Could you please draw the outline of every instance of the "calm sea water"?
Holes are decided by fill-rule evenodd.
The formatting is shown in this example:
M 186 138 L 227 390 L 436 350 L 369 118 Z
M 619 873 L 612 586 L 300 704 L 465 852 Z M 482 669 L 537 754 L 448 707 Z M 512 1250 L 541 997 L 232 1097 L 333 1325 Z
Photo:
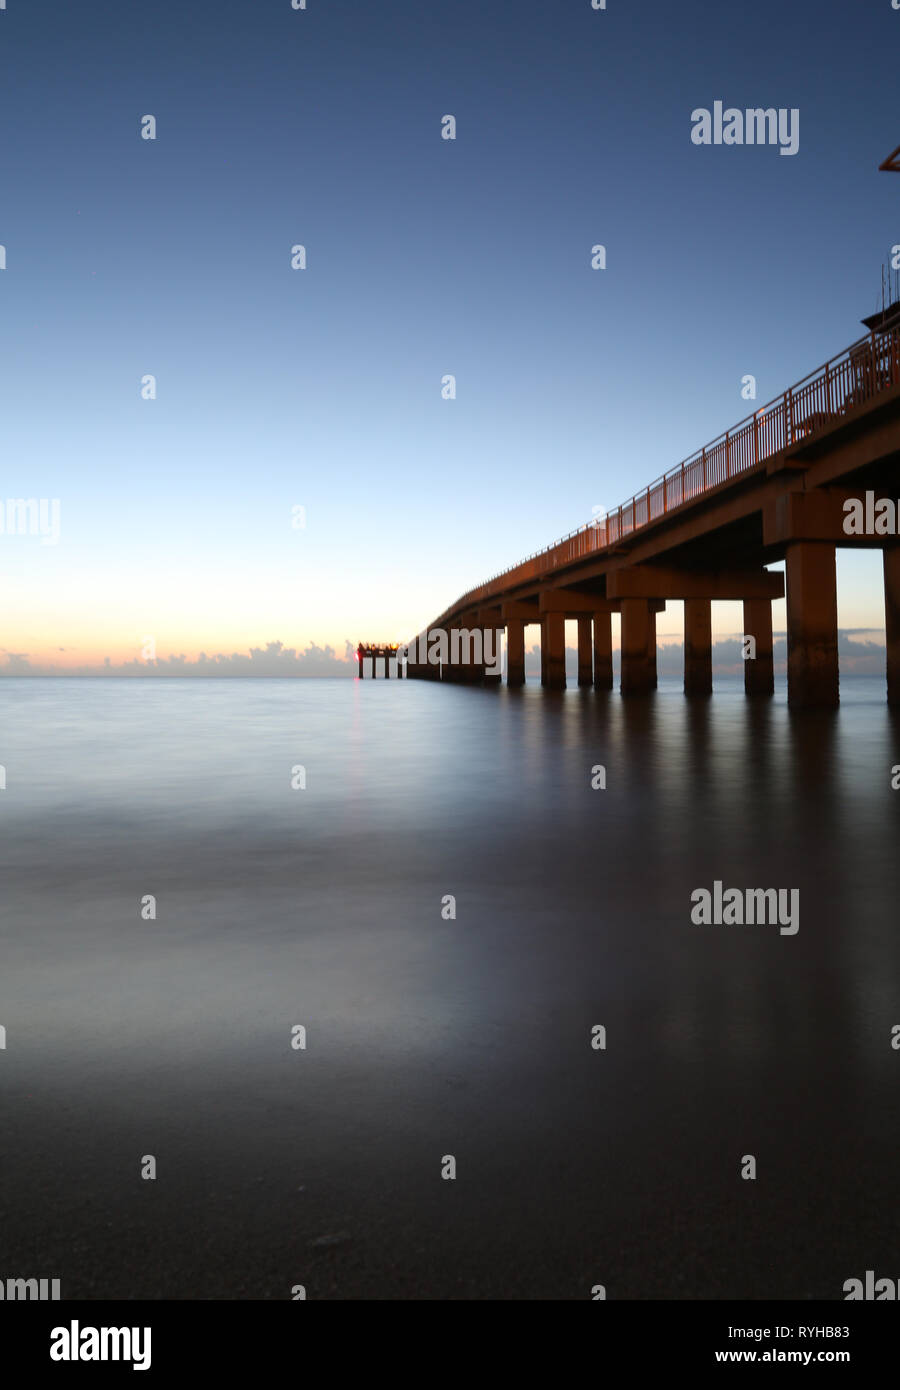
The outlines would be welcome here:
M 610 1298 L 841 1298 L 845 1278 L 900 1274 L 900 1054 L 890 1043 L 900 1019 L 900 792 L 891 790 L 891 767 L 900 763 L 900 718 L 886 710 L 883 680 L 849 679 L 839 713 L 790 715 L 783 700 L 747 702 L 736 682 L 722 680 L 713 699 L 686 701 L 674 681 L 641 701 L 587 691 L 473 689 L 400 681 L 6 681 L 0 684 L 0 845 L 0 1020 L 8 1039 L 0 1057 L 0 1277 L 59 1276 L 64 1297 L 289 1299 L 296 1283 L 312 1298 L 587 1298 L 600 1282 Z M 799 931 L 691 924 L 691 892 L 723 886 L 799 889 Z M 743 1156 L 756 1157 L 756 1181 L 741 1179 Z M 293 1025 L 307 1028 L 306 1050 L 291 1048 Z M 142 920 L 141 900 L 154 894 L 157 919 Z M 591 1048 L 594 1025 L 606 1027 L 606 1050 Z M 591 789 L 594 766 L 606 767 L 606 790 Z M 145 1155 L 156 1157 L 157 1179 L 141 1179 Z M 446 1155 L 456 1158 L 456 1180 L 440 1176 Z M 291 788 L 295 766 L 305 767 L 306 789 Z M 455 921 L 441 916 L 446 895 L 456 898 Z

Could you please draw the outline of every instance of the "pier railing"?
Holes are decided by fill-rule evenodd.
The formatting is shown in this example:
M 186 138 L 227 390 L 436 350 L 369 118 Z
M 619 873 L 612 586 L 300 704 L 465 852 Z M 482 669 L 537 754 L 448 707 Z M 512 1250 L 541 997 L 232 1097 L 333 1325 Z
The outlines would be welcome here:
M 788 447 L 815 435 L 900 381 L 900 329 L 872 331 L 753 414 L 700 449 L 609 514 L 589 522 L 462 595 L 451 608 L 486 598 L 499 580 L 518 584 L 610 547 L 642 527 L 760 465 Z

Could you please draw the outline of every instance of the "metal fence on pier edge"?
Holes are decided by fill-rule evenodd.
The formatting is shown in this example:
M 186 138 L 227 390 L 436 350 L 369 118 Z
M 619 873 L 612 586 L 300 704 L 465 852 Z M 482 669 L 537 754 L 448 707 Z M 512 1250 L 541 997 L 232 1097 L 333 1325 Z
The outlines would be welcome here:
M 900 381 L 900 329 L 872 331 L 776 398 L 672 469 L 604 518 L 591 521 L 462 595 L 445 613 L 489 597 L 496 588 L 505 589 L 552 571 L 572 561 L 606 549 L 647 524 L 757 466 L 793 444 L 809 438 Z

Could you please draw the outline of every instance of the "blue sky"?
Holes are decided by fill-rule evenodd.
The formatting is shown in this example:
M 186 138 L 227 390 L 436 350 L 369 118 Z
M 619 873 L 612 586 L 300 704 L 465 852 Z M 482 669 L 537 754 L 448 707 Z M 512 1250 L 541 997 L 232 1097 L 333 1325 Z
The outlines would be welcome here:
M 293 647 L 409 637 L 462 591 L 625 498 L 754 408 L 739 392 L 745 373 L 758 378 L 757 407 L 849 344 L 879 301 L 881 267 L 900 238 L 900 178 L 876 170 L 900 138 L 893 79 L 900 15 L 888 4 L 758 3 L 750 11 L 710 4 L 483 3 L 257 3 L 29 5 L 13 0 L 0 15 L 0 236 L 8 262 L 0 277 L 0 494 L 61 499 L 61 541 L 0 537 L 0 579 L 7 597 L 2 648 L 40 658 L 65 647 L 65 661 L 129 660 L 151 634 L 160 652 L 239 651 L 277 639 Z M 725 105 L 799 108 L 800 152 L 787 158 L 774 147 L 697 147 L 690 139 L 692 109 Z M 839 557 L 842 625 L 881 628 L 880 556 Z M 717 631 L 738 630 L 739 608 L 718 604 Z M 441 140 L 441 116 L 456 116 L 457 140 Z M 307 270 L 291 270 L 291 246 L 306 246 Z M 156 141 L 139 138 L 144 114 L 157 117 Z M 591 269 L 591 246 L 607 247 L 607 270 Z M 141 400 L 141 378 L 156 376 L 157 399 Z M 457 377 L 457 399 L 441 398 L 443 375 Z M 291 528 L 293 507 L 305 508 L 306 529 Z M 678 631 L 678 604 L 659 629 Z

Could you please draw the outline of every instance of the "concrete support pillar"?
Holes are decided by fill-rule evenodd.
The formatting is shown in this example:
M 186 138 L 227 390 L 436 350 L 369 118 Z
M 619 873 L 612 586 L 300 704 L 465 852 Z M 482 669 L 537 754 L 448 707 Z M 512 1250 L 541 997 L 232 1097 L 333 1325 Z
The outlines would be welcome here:
M 409 657 L 407 664 L 407 678 L 424 679 L 429 676 L 427 662 L 423 662 L 422 658 L 427 655 L 427 644 L 420 644 L 418 641 L 408 649 Z
M 565 618 L 563 613 L 546 613 L 541 617 L 542 683 L 549 688 L 564 689 L 566 685 L 565 660 Z
M 447 661 L 441 665 L 441 680 L 454 683 L 459 681 L 459 670 L 456 664 L 452 659 L 453 653 L 453 646 L 454 630 L 451 626 L 446 629 L 447 635 Z
M 607 612 L 594 612 L 593 617 L 593 682 L 596 689 L 613 689 L 613 683 L 611 614 Z
M 443 665 L 438 659 L 430 660 L 429 655 L 437 656 L 432 642 L 429 638 L 420 649 L 418 654 L 420 659 L 418 670 L 419 678 L 437 681 L 445 678 Z
M 473 658 L 472 642 L 470 638 L 469 650 L 468 654 L 470 659 L 465 668 L 465 679 L 467 683 L 479 684 L 484 680 L 485 672 L 484 661 L 476 662 Z M 470 627 L 468 631 L 481 638 L 481 645 L 480 654 L 483 659 L 484 647 L 484 627 Z
M 456 677 L 457 683 L 467 684 L 472 682 L 472 675 L 470 658 L 470 652 L 467 648 L 467 644 L 461 640 L 461 631 L 472 631 L 467 626 L 460 630 L 460 638 L 457 656 L 458 658 L 455 664 Z M 451 645 L 451 665 L 452 663 L 453 650 Z
M 829 542 L 801 541 L 789 543 L 786 549 L 786 582 L 788 645 L 788 703 L 793 708 L 836 707 L 839 702 L 839 674 L 837 640 L 837 607 L 835 545 Z
M 577 616 L 578 646 L 578 686 L 590 686 L 593 680 L 592 659 L 592 641 L 591 618 L 590 613 Z
M 372 670 L 372 679 L 377 679 L 377 658 L 374 654 L 371 658 Z
M 743 601 L 744 637 L 753 637 L 755 644 L 755 656 L 744 661 L 744 682 L 746 695 L 770 695 L 774 693 L 772 606 L 770 599 L 748 599 Z
M 485 659 L 483 670 L 483 677 L 485 684 L 492 685 L 502 683 L 502 669 L 498 670 L 501 655 L 503 628 L 491 626 L 484 629 L 484 642 L 483 651 Z M 490 658 L 496 658 L 496 666 Z
M 686 695 L 709 695 L 712 691 L 711 600 L 694 598 L 684 600 L 684 689 Z
M 420 668 L 421 678 L 439 681 L 446 678 L 446 666 L 438 659 L 430 660 L 429 656 L 439 657 L 439 653 L 435 651 L 434 645 L 429 638 L 423 653 L 424 661 Z
M 647 657 L 648 665 L 651 674 L 652 686 L 654 690 L 658 687 L 657 662 L 657 609 L 651 605 L 649 616 L 649 628 Z
M 461 638 L 461 628 L 457 627 L 449 631 L 449 670 L 451 679 L 457 683 L 468 683 L 470 676 L 466 659 L 467 654 Z
M 484 671 L 483 663 L 476 663 L 473 657 L 473 637 L 477 630 L 472 624 L 462 623 L 456 625 L 448 631 L 449 656 L 449 665 L 445 670 L 444 679 L 448 679 L 456 683 L 467 684 L 479 683 L 483 679 Z M 472 635 L 463 640 L 462 636 L 464 632 Z
M 511 686 L 521 686 L 525 684 L 525 621 L 520 619 L 509 619 L 506 626 L 507 640 L 507 683 Z
M 884 548 L 883 555 L 887 664 L 887 697 L 889 705 L 900 706 L 900 544 Z
M 362 653 L 358 651 L 358 670 L 359 678 L 362 679 L 364 678 L 364 668 L 363 664 L 364 660 Z
M 389 667 L 390 655 L 386 651 L 384 659 L 385 676 L 386 680 L 390 678 L 390 671 Z
M 656 615 L 647 599 L 626 598 L 621 601 L 621 691 L 623 695 L 646 693 L 656 688 Z

